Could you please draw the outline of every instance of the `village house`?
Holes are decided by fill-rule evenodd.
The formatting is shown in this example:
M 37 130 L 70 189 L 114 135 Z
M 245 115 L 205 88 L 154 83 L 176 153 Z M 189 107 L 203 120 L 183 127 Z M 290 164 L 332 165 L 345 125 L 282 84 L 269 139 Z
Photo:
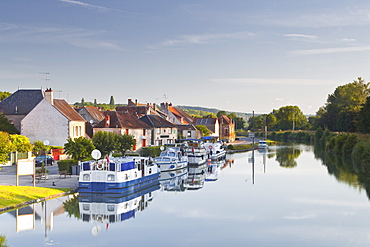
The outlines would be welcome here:
M 105 115 L 104 114 L 100 109 L 99 107 L 89 106 L 83 106 L 82 108 L 76 109 L 75 110 L 87 121 L 86 126 L 86 132 L 87 136 L 91 138 L 93 135 L 93 127 L 100 122 L 105 119 Z
M 116 111 L 121 112 L 126 112 L 131 114 L 135 116 L 137 116 L 137 118 L 141 118 L 142 116 L 149 115 L 163 115 L 158 110 L 155 103 L 153 104 L 140 104 L 136 99 L 134 103 L 131 99 L 128 99 L 128 103 L 127 106 L 118 106 L 116 107 Z
M 217 138 L 221 137 L 220 136 L 220 126 L 218 118 L 194 118 L 194 125 L 201 125 L 205 126 L 211 131 L 211 135 L 210 136 Z
M 152 136 L 151 141 L 152 139 L 151 145 L 159 146 L 160 145 L 175 143 L 177 139 L 178 135 L 178 133 L 176 125 L 169 121 L 157 115 L 146 115 L 140 118 L 140 120 L 144 122 L 148 125 L 152 127 Z
M 152 131 L 152 127 L 141 121 L 135 116 L 127 112 L 117 111 L 104 111 L 105 117 L 106 118 L 93 127 L 93 134 L 95 134 L 99 131 L 105 131 L 124 135 L 124 134 L 128 135 L 132 135 L 136 141 L 136 144 L 133 149 L 135 150 L 140 148 L 145 147 L 153 141 L 151 141 Z
M 86 121 L 63 99 L 53 99 L 53 90 L 47 89 L 45 92 L 45 98 L 40 101 L 21 121 L 21 135 L 27 136 L 30 140 L 32 142 L 39 140 L 44 141 L 48 141 L 50 145 L 58 146 L 62 146 L 66 143 L 68 138 L 75 139 L 79 137 L 85 137 L 85 125 Z
M 220 133 L 219 139 L 224 140 L 228 140 L 228 142 L 232 142 L 235 141 L 235 135 L 236 137 L 235 128 L 235 122 L 231 119 L 224 115 L 223 115 L 218 118 L 220 129 L 219 133 Z
M 19 89 L 8 97 L 4 99 L 4 100 L 0 102 L 0 112 L 4 114 L 7 119 L 12 123 L 19 132 L 21 132 L 21 122 L 24 117 L 31 112 L 32 109 L 37 105 L 44 99 L 44 95 L 41 89 Z
M 165 113 L 168 117 L 169 121 L 170 121 L 176 124 L 179 132 L 179 136 L 183 138 L 188 139 L 200 138 L 200 133 L 195 127 L 193 124 L 193 118 L 185 112 L 179 108 L 177 107 L 172 106 L 172 103 L 163 102 L 165 103 L 161 103 L 161 112 Z

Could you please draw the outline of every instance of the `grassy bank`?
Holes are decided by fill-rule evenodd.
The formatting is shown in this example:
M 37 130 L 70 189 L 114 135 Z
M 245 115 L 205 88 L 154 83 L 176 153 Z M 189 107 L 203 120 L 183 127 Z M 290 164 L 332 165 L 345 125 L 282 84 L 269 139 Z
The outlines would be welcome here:
M 34 200 L 52 196 L 58 194 L 65 192 L 71 191 L 71 189 L 65 188 L 45 188 L 41 187 L 21 186 L 9 186 L 3 185 L 5 186 L 0 186 L 0 209 L 8 207 L 15 207 L 20 204 Z

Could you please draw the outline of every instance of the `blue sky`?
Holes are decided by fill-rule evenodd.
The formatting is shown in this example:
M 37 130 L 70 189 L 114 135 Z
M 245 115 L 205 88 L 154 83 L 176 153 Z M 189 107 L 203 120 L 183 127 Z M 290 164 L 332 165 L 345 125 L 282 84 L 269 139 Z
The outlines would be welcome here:
M 268 113 L 285 105 L 296 105 L 306 114 L 314 114 L 326 101 L 328 95 L 334 92 L 335 88 L 361 77 L 368 81 L 370 77 L 370 2 L 363 0 L 315 0 L 307 1 L 263 0 L 210 0 L 206 1 L 174 0 L 80 0 L 16 0 L 1 0 L 0 5 L 0 91 L 14 92 L 19 88 L 46 88 L 46 73 L 49 73 L 47 86 L 53 89 L 57 98 L 65 98 L 70 104 L 79 101 L 83 98 L 87 101 L 109 102 L 110 96 L 114 96 L 116 103 L 126 103 L 128 98 L 136 99 L 142 103 L 159 103 L 166 100 L 176 105 L 186 105 L 210 107 L 230 111 Z

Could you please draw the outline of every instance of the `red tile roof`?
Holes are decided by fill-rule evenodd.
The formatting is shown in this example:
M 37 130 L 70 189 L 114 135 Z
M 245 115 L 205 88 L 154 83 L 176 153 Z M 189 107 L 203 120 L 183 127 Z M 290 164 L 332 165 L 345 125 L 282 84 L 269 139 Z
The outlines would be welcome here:
M 81 121 L 86 122 L 86 120 L 82 118 L 82 116 L 77 113 L 65 100 L 61 99 L 53 99 L 54 107 L 55 107 L 66 117 L 71 121 Z

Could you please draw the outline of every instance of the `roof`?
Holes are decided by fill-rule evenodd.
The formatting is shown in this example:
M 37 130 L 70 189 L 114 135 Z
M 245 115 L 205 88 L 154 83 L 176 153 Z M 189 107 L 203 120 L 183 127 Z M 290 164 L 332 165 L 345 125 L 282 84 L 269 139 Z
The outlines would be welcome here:
M 89 106 L 85 106 L 83 107 L 91 116 L 91 117 L 99 121 L 103 120 L 105 117 L 104 113 L 103 112 L 99 110 L 99 107 Z
M 145 106 L 117 106 L 116 109 L 117 112 L 127 112 L 131 114 L 132 115 L 136 115 L 139 117 L 149 114 L 153 114 L 157 113 L 152 109 L 153 108 L 147 105 L 143 105 Z
M 232 120 L 225 115 L 223 115 L 219 117 L 219 122 L 222 124 L 232 124 Z
M 167 127 L 173 128 L 177 126 L 176 125 L 169 121 L 157 115 L 146 115 L 142 117 L 141 116 L 140 120 L 151 126 L 156 128 Z
M 197 130 L 195 126 L 191 124 L 187 125 L 177 125 L 178 130 L 182 130 L 180 131 L 187 130 Z
M 105 127 L 105 119 L 99 122 L 94 128 L 119 128 L 136 129 L 151 129 L 151 127 L 145 123 L 141 121 L 135 116 L 127 112 L 115 111 L 105 111 L 104 114 L 109 116 L 110 117 L 109 126 Z
M 44 97 L 44 96 L 41 89 L 20 89 L 11 95 L 0 102 L 0 112 L 1 112 L 5 115 L 27 115 Z
M 54 107 L 55 107 L 66 117 L 71 121 L 81 121 L 85 122 L 87 121 L 73 109 L 65 100 L 61 99 L 54 99 L 53 101 Z
M 195 118 L 194 120 L 194 124 L 197 125 L 215 125 L 217 120 L 217 118 Z
M 182 119 L 181 123 L 185 123 L 190 124 L 193 122 L 193 118 L 185 112 L 179 108 L 171 106 L 169 106 L 168 109 L 171 113 L 175 115 L 175 117 L 179 119 L 180 120 Z M 184 120 L 186 121 L 183 121 Z

